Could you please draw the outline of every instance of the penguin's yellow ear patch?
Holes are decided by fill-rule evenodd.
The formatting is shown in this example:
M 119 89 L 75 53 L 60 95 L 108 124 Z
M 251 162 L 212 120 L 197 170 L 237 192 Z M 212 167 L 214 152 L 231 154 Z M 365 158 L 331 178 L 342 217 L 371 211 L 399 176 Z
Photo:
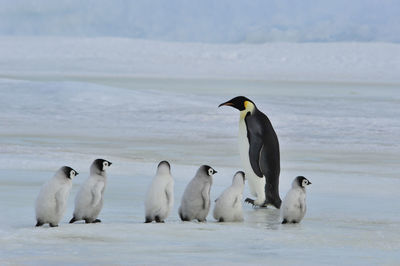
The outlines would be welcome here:
M 252 109 L 253 105 L 250 101 L 245 101 L 244 104 L 244 106 L 246 110 L 251 109 Z

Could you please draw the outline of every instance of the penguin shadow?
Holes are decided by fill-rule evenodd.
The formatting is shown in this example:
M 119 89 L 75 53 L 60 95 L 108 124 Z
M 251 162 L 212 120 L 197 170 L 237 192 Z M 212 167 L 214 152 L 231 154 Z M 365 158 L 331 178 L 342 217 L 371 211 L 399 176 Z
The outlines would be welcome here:
M 268 207 L 270 208 L 256 208 L 246 209 L 244 210 L 245 222 L 251 226 L 258 227 L 263 227 L 266 229 L 272 230 L 276 230 L 280 229 L 281 225 L 280 216 L 280 210 L 272 207 Z

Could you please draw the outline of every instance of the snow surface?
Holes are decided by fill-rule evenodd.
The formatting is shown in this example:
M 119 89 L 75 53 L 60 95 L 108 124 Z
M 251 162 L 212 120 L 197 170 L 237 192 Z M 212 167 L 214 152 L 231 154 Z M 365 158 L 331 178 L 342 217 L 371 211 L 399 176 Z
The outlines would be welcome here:
M 24 74 L 30 78 L 47 77 L 71 77 L 84 79 L 91 76 L 95 76 L 99 78 L 114 77 L 122 78 L 137 77 L 196 78 L 246 78 L 277 81 L 332 81 L 339 82 L 346 81 L 382 83 L 400 83 L 400 44 L 378 43 L 270 43 L 254 45 L 248 44 L 225 44 L 177 43 L 115 38 L 61 38 L 0 37 L 0 76 L 20 77 Z

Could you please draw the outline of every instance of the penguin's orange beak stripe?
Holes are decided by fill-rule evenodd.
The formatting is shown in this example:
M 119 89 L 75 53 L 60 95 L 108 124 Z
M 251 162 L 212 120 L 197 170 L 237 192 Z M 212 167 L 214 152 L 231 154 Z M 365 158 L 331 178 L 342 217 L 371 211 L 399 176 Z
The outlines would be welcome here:
M 229 102 L 226 102 L 221 104 L 217 107 L 226 106 L 233 106 L 233 103 Z

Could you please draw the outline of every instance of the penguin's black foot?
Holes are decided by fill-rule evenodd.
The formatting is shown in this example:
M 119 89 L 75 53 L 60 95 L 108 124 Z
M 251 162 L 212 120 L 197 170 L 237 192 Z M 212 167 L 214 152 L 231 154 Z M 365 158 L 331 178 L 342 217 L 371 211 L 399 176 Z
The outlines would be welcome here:
M 74 216 L 69 222 L 70 224 L 75 222 L 76 221 L 77 221 Z
M 289 222 L 285 219 L 283 219 L 282 224 L 287 224 Z
M 224 222 L 224 220 L 221 216 L 221 218 L 219 218 L 218 222 Z
M 161 220 L 159 216 L 156 216 L 155 219 L 156 223 L 164 223 L 164 220 Z
M 186 217 L 180 212 L 179 211 L 179 215 L 182 221 L 188 221 L 190 220 Z
M 101 220 L 100 219 L 96 219 L 91 223 L 101 223 Z
M 58 224 L 49 223 L 49 226 L 52 227 L 58 227 Z
M 152 219 L 148 217 L 145 218 L 145 223 L 151 223 L 152 221 Z
M 198 222 L 207 222 L 207 220 L 205 219 L 197 219 Z
M 254 206 L 255 206 L 254 201 L 253 199 L 247 198 L 246 197 L 245 202 Z
M 40 221 L 37 221 L 37 224 L 34 226 L 38 227 L 42 226 L 44 223 Z

